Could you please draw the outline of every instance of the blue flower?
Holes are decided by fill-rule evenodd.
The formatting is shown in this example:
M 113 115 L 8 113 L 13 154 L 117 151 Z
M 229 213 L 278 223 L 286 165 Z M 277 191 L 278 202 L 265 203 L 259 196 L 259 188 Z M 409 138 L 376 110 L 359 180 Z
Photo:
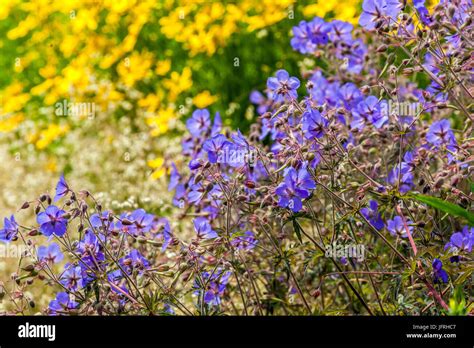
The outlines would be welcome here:
M 395 216 L 393 220 L 388 220 L 387 223 L 387 229 L 390 233 L 391 234 L 396 237 L 408 238 L 407 232 L 404 224 L 403 221 L 402 217 L 398 216 Z M 410 220 L 407 220 L 406 223 L 411 234 L 413 234 L 413 226 L 410 226 L 414 223 Z
M 193 159 L 189 162 L 189 166 L 190 170 L 195 170 L 201 168 L 203 164 L 201 159 Z
M 429 14 L 428 10 L 425 5 L 425 0 L 413 0 L 413 4 L 418 13 L 421 20 L 423 24 L 428 25 L 432 24 L 432 20 Z
M 347 110 L 351 110 L 352 109 L 363 99 L 363 95 L 359 89 L 355 84 L 351 83 L 346 83 L 340 87 L 339 90 L 340 102 L 340 106 L 344 106 Z
M 386 25 L 388 23 L 393 24 L 397 19 L 397 17 L 400 11 L 400 2 L 396 0 L 364 0 L 362 7 L 363 11 L 359 19 L 359 24 L 367 30 L 371 30 L 375 28 L 375 23 L 379 20 L 383 21 Z
M 428 142 L 436 146 L 443 145 L 441 144 L 448 145 L 452 145 L 456 143 L 454 134 L 451 129 L 449 120 L 444 119 L 439 121 L 434 122 L 430 127 L 426 135 L 426 138 Z
M 240 235 L 236 237 L 231 240 L 231 245 L 237 249 L 242 250 L 248 251 L 254 249 L 256 245 L 258 242 L 255 237 L 254 233 L 250 231 L 246 231 L 243 235 Z
M 369 96 L 358 103 L 354 111 L 354 117 L 351 123 L 351 128 L 363 129 L 369 122 L 373 124 L 376 128 L 381 128 L 388 120 L 388 116 L 384 115 L 381 110 L 381 106 L 378 100 L 375 96 Z
M 443 283 L 447 283 L 448 281 L 448 275 L 445 270 L 443 270 L 442 266 L 443 266 L 442 262 L 439 259 L 435 258 L 432 263 L 433 273 L 434 283 L 438 283 L 442 282 Z
M 96 262 L 100 262 L 105 260 L 105 256 L 101 250 L 102 248 L 100 244 L 99 240 L 95 234 L 91 230 L 87 230 L 85 234 L 83 239 L 78 243 L 76 250 L 81 255 L 82 259 L 86 264 L 91 265 L 95 265 Z
M 257 105 L 257 111 L 259 115 L 262 115 L 269 110 L 269 104 L 266 98 L 258 91 L 252 91 L 249 97 L 251 103 Z
M 0 240 L 4 242 L 9 242 L 16 238 L 18 233 L 18 224 L 17 224 L 13 215 L 11 215 L 10 219 L 6 218 L 4 220 L 4 228 L 0 230 Z
M 66 288 L 73 291 L 83 287 L 82 276 L 82 271 L 80 266 L 76 266 L 68 264 L 68 265 L 64 266 L 66 267 L 66 271 L 62 274 L 59 280 L 62 285 Z
M 211 124 L 210 115 L 208 109 L 199 109 L 194 111 L 191 118 L 187 120 L 186 124 L 187 128 L 193 137 L 198 137 L 204 133 L 207 132 Z
M 329 123 L 327 119 L 322 116 L 319 111 L 311 109 L 312 110 L 307 111 L 303 114 L 302 123 L 302 128 L 305 135 L 306 139 L 321 138 L 324 134 L 326 129 Z
M 162 251 L 165 251 L 172 240 L 172 234 L 170 225 L 168 219 L 164 218 L 160 218 L 158 222 L 158 225 L 162 227 L 163 230 L 162 233 L 163 238 Z
M 315 17 L 311 22 L 301 21 L 298 26 L 293 27 L 293 32 L 294 36 L 291 40 L 291 44 L 294 50 L 298 51 L 304 54 L 308 53 L 312 53 L 316 50 L 317 46 L 326 44 L 328 41 L 328 33 L 332 27 L 321 18 Z
M 213 230 L 209 222 L 206 218 L 202 217 L 197 217 L 199 218 L 195 218 L 193 222 L 195 231 L 197 234 L 198 238 L 207 239 L 216 238 L 218 237 L 217 233 Z
M 40 231 L 46 236 L 50 236 L 53 234 L 57 236 L 62 236 L 66 233 L 68 222 L 63 216 L 66 212 L 53 205 L 48 207 L 45 211 L 38 214 L 37 217 L 37 222 L 40 226 Z
M 90 218 L 91 225 L 96 229 L 103 231 L 106 229 L 110 232 L 114 229 L 114 223 L 110 220 L 112 215 L 110 211 L 104 211 L 101 215 L 97 214 L 93 214 Z
M 63 260 L 63 256 L 64 257 L 58 244 L 54 243 L 51 243 L 48 247 L 44 246 L 42 246 L 38 247 L 38 249 L 37 254 L 40 261 L 48 263 L 58 263 Z
M 270 91 L 271 99 L 278 103 L 283 101 L 288 98 L 293 99 L 297 99 L 297 90 L 300 85 L 300 81 L 295 77 L 290 77 L 287 71 L 282 69 L 276 72 L 276 77 L 272 77 L 268 78 L 267 82 L 267 86 Z
M 457 232 L 452 235 L 449 242 L 445 246 L 445 250 L 449 249 L 449 251 L 454 253 L 465 252 L 470 253 L 474 245 L 474 227 L 469 228 L 466 224 L 461 232 Z
M 200 284 L 200 280 L 196 279 L 194 286 L 195 288 L 200 289 L 195 293 L 200 296 L 204 290 L 203 299 L 205 304 L 212 305 L 219 305 L 221 302 L 221 298 L 223 295 L 231 275 L 230 271 L 225 272 L 221 269 L 217 269 L 211 274 L 208 272 L 204 272 L 200 275 L 205 284 Z
M 294 212 L 299 212 L 302 208 L 302 199 L 309 197 L 311 188 L 312 190 L 317 186 L 305 167 L 298 169 L 292 167 L 285 169 L 285 180 L 276 188 L 275 192 L 279 197 L 278 205 L 284 208 L 289 207 Z
M 388 182 L 392 185 L 398 187 L 399 192 L 404 193 L 408 192 L 413 188 L 414 184 L 413 182 L 414 178 L 412 171 L 409 171 L 407 167 L 405 166 L 405 162 L 403 162 L 399 165 L 398 165 L 389 172 L 388 178 Z
M 347 22 L 342 21 L 338 20 L 333 20 L 330 24 L 329 38 L 332 42 L 336 43 L 341 42 L 350 42 L 352 39 L 352 35 L 353 25 Z
M 384 227 L 384 223 L 379 212 L 378 211 L 378 205 L 377 201 L 373 200 L 372 199 L 369 203 L 369 208 L 362 208 L 360 211 L 365 218 L 378 230 L 380 230 Z
M 231 144 L 224 135 L 218 134 L 210 139 L 206 140 L 203 145 L 203 149 L 207 152 L 210 163 L 217 163 L 219 158 L 223 153 L 227 147 Z
M 139 274 L 144 273 L 142 272 L 148 268 L 149 268 L 149 262 L 142 256 L 138 250 L 134 249 L 127 255 L 119 260 L 119 263 L 129 275 L 133 270 L 137 270 Z
M 222 120 L 219 112 L 216 112 L 214 119 L 213 124 L 211 131 L 211 136 L 214 136 L 220 133 L 222 129 Z
M 51 314 L 53 315 L 64 314 L 61 312 L 67 312 L 68 310 L 77 308 L 80 304 L 70 299 L 69 295 L 65 292 L 60 292 L 56 295 L 56 299 L 51 301 L 49 305 L 49 309 Z
M 153 214 L 149 214 L 143 209 L 137 209 L 130 214 L 129 219 L 131 221 L 134 223 L 130 230 L 131 234 L 137 235 L 149 232 L 152 227 L 153 221 L 155 217 Z
M 54 202 L 56 202 L 61 198 L 67 195 L 67 194 L 70 190 L 68 185 L 65 180 L 64 175 L 61 175 L 59 182 L 57 183 L 56 190 L 56 194 L 54 198 Z
M 172 163 L 171 166 L 170 179 L 169 183 L 168 190 L 171 191 L 176 188 L 179 183 L 181 179 L 181 175 L 180 175 L 176 166 L 175 163 Z
M 191 184 L 189 193 L 188 194 L 188 199 L 189 203 L 191 203 L 198 204 L 201 200 L 206 192 L 206 188 L 200 183 L 196 183 L 198 184 Z

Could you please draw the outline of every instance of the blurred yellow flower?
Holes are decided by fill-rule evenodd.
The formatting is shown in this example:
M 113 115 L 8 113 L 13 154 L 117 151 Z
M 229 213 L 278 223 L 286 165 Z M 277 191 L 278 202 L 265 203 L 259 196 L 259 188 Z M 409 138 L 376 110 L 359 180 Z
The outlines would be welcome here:
M 47 146 L 60 137 L 64 135 L 68 132 L 69 128 L 70 127 L 66 125 L 62 126 L 55 124 L 50 124 L 47 129 L 44 130 L 40 132 L 39 137 L 35 144 L 38 149 L 45 149 Z
M 212 104 L 218 100 L 217 96 L 215 96 L 211 95 L 209 91 L 207 90 L 196 95 L 193 99 L 193 104 L 198 108 L 204 108 Z
M 166 168 L 163 166 L 164 162 L 164 158 L 160 157 L 155 158 L 157 159 L 149 160 L 147 163 L 150 168 L 154 169 L 153 173 L 151 174 L 151 178 L 156 180 L 162 177 L 166 174 Z
M 166 74 L 170 71 L 171 67 L 171 60 L 167 59 L 166 60 L 160 61 L 158 61 L 156 66 L 155 73 L 158 75 L 162 76 Z
M 118 66 L 117 71 L 120 77 L 124 84 L 128 87 L 132 87 L 136 81 L 144 79 L 150 72 L 150 68 L 152 64 L 152 57 L 151 53 L 147 52 L 140 53 L 138 52 L 133 52 L 130 56 L 125 58 Z
M 22 114 L 15 114 L 17 115 L 9 116 L 0 116 L 0 133 L 5 133 L 13 131 L 18 128 L 18 127 L 24 119 L 24 115 Z

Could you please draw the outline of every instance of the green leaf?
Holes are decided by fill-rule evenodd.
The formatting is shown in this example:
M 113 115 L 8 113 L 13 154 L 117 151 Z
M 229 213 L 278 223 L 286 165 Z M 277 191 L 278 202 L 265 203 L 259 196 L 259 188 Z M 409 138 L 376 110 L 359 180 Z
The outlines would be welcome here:
M 302 243 L 301 230 L 301 228 L 295 217 L 292 221 L 293 223 L 294 230 L 297 236 L 300 243 Z
M 410 195 L 415 199 L 432 207 L 442 211 L 448 214 L 456 216 L 463 218 L 468 221 L 469 226 L 474 226 L 474 213 L 468 211 L 458 205 L 448 202 L 438 198 L 420 194 L 414 194 Z

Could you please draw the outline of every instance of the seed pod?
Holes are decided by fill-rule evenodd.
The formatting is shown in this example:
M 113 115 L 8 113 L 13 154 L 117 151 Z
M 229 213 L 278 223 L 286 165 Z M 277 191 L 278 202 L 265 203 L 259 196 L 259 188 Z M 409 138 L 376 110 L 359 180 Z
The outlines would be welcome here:
M 36 229 L 31 230 L 28 234 L 30 236 L 34 236 L 38 235 L 38 230 Z
M 41 208 L 42 207 L 38 204 L 35 208 L 35 213 L 36 215 L 40 212 Z
M 250 180 L 246 180 L 244 184 L 245 184 L 246 187 L 252 189 L 256 187 L 256 185 L 254 181 Z
M 29 202 L 25 202 L 25 204 L 24 202 L 20 209 L 21 210 L 29 208 L 30 204 Z
M 167 265 L 162 265 L 158 267 L 157 270 L 159 272 L 165 272 L 169 270 L 171 268 Z
M 21 269 L 28 272 L 32 272 L 35 268 L 33 264 L 30 264 L 26 266 Z
M 134 223 L 126 218 L 123 218 L 121 221 L 122 224 L 126 226 L 132 225 Z
M 71 214 L 68 212 L 64 214 L 63 213 L 62 218 L 66 219 L 70 219 L 71 218 Z

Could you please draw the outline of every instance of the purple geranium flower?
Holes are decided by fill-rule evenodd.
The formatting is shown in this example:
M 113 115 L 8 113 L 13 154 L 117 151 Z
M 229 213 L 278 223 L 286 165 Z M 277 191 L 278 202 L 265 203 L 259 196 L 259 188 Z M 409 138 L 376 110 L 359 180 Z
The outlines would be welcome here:
M 37 222 L 40 226 L 40 231 L 46 236 L 50 236 L 54 234 L 58 236 L 62 236 L 66 233 L 68 222 L 63 216 L 66 212 L 53 205 L 48 207 L 45 211 L 38 214 L 37 217 Z
M 4 220 L 4 228 L 0 230 L 0 241 L 7 242 L 9 242 L 16 238 L 16 237 L 18 233 L 18 224 L 17 224 L 13 215 L 11 215 L 10 219 L 6 218 Z
M 114 224 L 111 220 L 112 215 L 110 211 L 105 211 L 101 214 L 93 214 L 90 218 L 91 225 L 96 229 L 100 230 L 104 230 L 107 229 L 110 233 L 114 228 Z
M 119 260 L 119 263 L 126 272 L 130 274 L 133 270 L 137 270 L 141 275 L 145 269 L 149 268 L 149 263 L 141 254 L 138 250 L 134 249 L 133 248 L 128 255 L 124 257 Z
M 228 146 L 231 144 L 224 135 L 218 134 L 210 139 L 206 140 L 203 145 L 203 149 L 207 152 L 210 163 L 217 163 L 220 157 Z
M 209 239 L 218 237 L 217 233 L 213 230 L 209 222 L 206 218 L 202 217 L 199 217 L 194 219 L 193 224 L 194 222 L 194 227 L 197 234 L 198 238 Z
M 87 230 L 85 234 L 83 239 L 79 242 L 76 249 L 79 254 L 80 254 L 84 261 L 92 261 L 89 263 L 94 264 L 94 262 L 103 261 L 105 257 L 101 250 L 102 249 L 99 240 L 95 234 L 91 230 Z
M 74 291 L 78 289 L 83 287 L 82 276 L 82 271 L 80 266 L 76 266 L 69 264 L 66 265 L 66 270 L 61 276 L 59 280 L 62 285 L 68 289 Z
M 255 237 L 254 233 L 250 231 L 246 231 L 243 236 L 238 236 L 232 239 L 231 241 L 231 245 L 235 247 L 236 249 L 248 251 L 254 249 L 256 245 L 258 242 Z
M 454 135 L 451 129 L 449 120 L 445 119 L 438 121 L 434 122 L 430 127 L 426 135 L 427 141 L 436 146 L 443 145 L 441 144 L 450 145 L 455 144 L 456 142 Z
M 387 223 L 387 230 L 394 236 L 402 237 L 403 238 L 408 238 L 408 236 L 402 217 L 398 216 L 395 216 L 393 220 L 388 220 Z M 410 226 L 414 223 L 410 220 L 407 220 L 406 222 L 409 230 L 412 235 L 413 232 L 413 226 Z
M 187 120 L 186 124 L 187 128 L 193 137 L 198 137 L 204 133 L 208 130 L 211 124 L 209 111 L 206 109 L 199 109 L 194 111 L 191 118 Z
M 303 114 L 302 123 L 302 128 L 306 138 L 310 139 L 317 138 L 321 138 L 324 134 L 327 127 L 329 123 L 327 119 L 322 116 L 319 111 L 311 109 L 311 110 L 307 111 Z
M 58 244 L 54 243 L 52 243 L 48 246 L 42 246 L 38 247 L 38 249 L 37 254 L 40 261 L 48 263 L 57 263 L 63 260 L 63 256 L 64 257 Z
M 192 184 L 189 191 L 188 196 L 188 200 L 191 204 L 192 203 L 198 204 L 201 200 L 206 192 L 206 188 L 200 183 L 196 183 L 198 184 Z
M 70 299 L 69 294 L 65 292 L 60 292 L 56 295 L 56 299 L 51 301 L 49 305 L 49 309 L 51 314 L 54 315 L 63 314 L 60 312 L 67 312 L 68 310 L 77 308 L 80 304 Z
M 369 208 L 362 208 L 360 211 L 365 218 L 377 229 L 380 230 L 384 227 L 384 223 L 379 212 L 378 211 L 378 205 L 377 201 L 373 200 L 372 199 L 369 203 Z
M 445 250 L 449 249 L 450 252 L 456 252 L 454 253 L 465 252 L 470 253 L 474 245 L 474 227 L 469 228 L 466 224 L 461 232 L 457 232 L 452 235 L 449 242 L 445 246 Z
M 137 209 L 130 214 L 129 218 L 134 224 L 132 228 L 132 234 L 142 234 L 150 231 L 153 221 L 155 217 L 153 214 L 149 214 L 143 209 Z
M 364 0 L 362 7 L 363 11 L 359 19 L 359 24 L 367 30 L 371 30 L 375 28 L 376 22 L 380 20 L 387 23 L 393 24 L 397 19 L 398 13 L 399 15 L 401 5 L 398 0 Z
M 256 91 L 252 91 L 249 97 L 251 103 L 257 105 L 257 111 L 259 115 L 262 115 L 269 110 L 269 102 L 263 95 L 263 94 L 258 91 L 254 90 Z
M 443 270 L 442 266 L 443 266 L 442 262 L 439 259 L 435 258 L 432 263 L 433 273 L 434 283 L 440 283 L 440 280 L 443 284 L 448 282 L 448 275 L 445 270 Z
M 218 268 L 215 272 L 211 273 L 207 272 L 202 272 L 201 277 L 205 284 L 200 284 L 200 280 L 196 280 L 194 287 L 198 289 L 203 289 L 197 291 L 196 294 L 200 295 L 202 290 L 204 291 L 203 298 L 205 304 L 212 305 L 219 305 L 221 302 L 221 298 L 229 281 L 231 275 L 230 271 L 225 272 Z
M 276 72 L 276 77 L 272 77 L 268 78 L 267 82 L 267 86 L 270 91 L 271 98 L 276 102 L 282 102 L 288 97 L 291 99 L 297 99 L 297 90 L 300 85 L 300 81 L 295 77 L 290 77 L 287 71 L 282 69 Z
M 378 100 L 375 96 L 369 96 L 358 103 L 354 111 L 354 118 L 351 124 L 351 128 L 363 129 L 366 124 L 370 122 L 377 128 L 381 128 L 388 120 L 388 116 L 383 114 L 381 110 L 381 106 Z
M 348 42 L 352 40 L 352 35 L 353 25 L 347 22 L 342 21 L 338 20 L 333 20 L 330 24 L 329 38 L 332 42 L 336 43 L 341 42 Z
M 56 202 L 61 198 L 67 195 L 67 194 L 70 190 L 68 185 L 65 180 L 64 175 L 61 175 L 59 182 L 57 183 L 56 190 L 56 194 L 54 198 L 54 202 Z
M 289 207 L 294 212 L 299 212 L 302 208 L 302 199 L 309 197 L 311 188 L 312 190 L 317 186 L 305 167 L 298 169 L 292 167 L 285 169 L 285 180 L 277 187 L 275 192 L 279 197 L 278 205 L 284 208 Z
M 176 166 L 175 163 L 172 163 L 171 166 L 170 179 L 169 183 L 168 190 L 171 191 L 176 188 L 179 183 L 179 182 L 181 179 L 181 175 L 180 175 Z

